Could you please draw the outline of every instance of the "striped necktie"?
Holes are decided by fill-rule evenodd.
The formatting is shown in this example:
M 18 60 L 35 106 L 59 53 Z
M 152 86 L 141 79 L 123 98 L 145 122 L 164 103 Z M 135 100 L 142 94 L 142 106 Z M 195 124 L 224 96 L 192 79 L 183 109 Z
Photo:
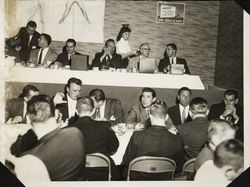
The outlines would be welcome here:
M 186 117 L 186 107 L 185 105 L 182 111 L 181 119 L 182 125 L 185 121 Z

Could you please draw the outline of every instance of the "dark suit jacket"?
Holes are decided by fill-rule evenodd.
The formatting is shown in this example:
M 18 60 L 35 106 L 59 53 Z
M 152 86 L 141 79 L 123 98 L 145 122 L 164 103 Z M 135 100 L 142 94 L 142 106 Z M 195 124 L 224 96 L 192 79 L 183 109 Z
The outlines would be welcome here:
M 68 54 L 67 52 L 62 52 L 64 53 L 59 54 L 56 59 L 55 61 L 57 61 L 61 63 L 62 63 L 63 66 L 70 65 L 71 65 L 71 62 L 69 61 Z M 77 52 L 76 51 L 74 55 L 81 55 L 81 53 Z
M 77 127 L 82 133 L 85 139 L 86 143 L 86 154 L 95 153 L 101 153 L 107 156 L 111 160 L 112 168 L 112 179 L 116 179 L 120 178 L 119 172 L 116 167 L 115 169 L 115 164 L 110 155 L 114 154 L 117 150 L 119 146 L 119 142 L 114 132 L 110 127 L 110 123 L 105 121 L 96 121 L 87 116 L 83 117 L 80 117 L 77 121 L 73 126 Z M 105 176 L 98 174 L 97 170 L 90 170 L 87 172 L 85 172 L 88 180 L 99 180 L 103 179 L 104 181 Z M 90 173 L 91 171 L 92 175 Z
M 159 72 L 165 72 L 163 71 L 169 64 L 170 66 L 170 62 L 168 57 L 166 58 L 164 58 L 160 60 L 158 68 L 159 68 Z M 182 58 L 178 58 L 177 56 L 177 62 L 175 63 L 179 64 L 183 64 L 185 69 L 185 74 L 191 74 L 189 68 L 188 68 L 186 60 Z
M 173 106 L 168 109 L 168 113 L 170 117 L 171 118 L 174 125 L 176 126 L 180 124 L 181 124 L 181 120 L 180 111 L 179 104 L 178 104 L 174 106 Z M 192 120 L 189 114 L 188 115 L 188 116 L 186 120 L 184 121 L 187 122 L 192 121 Z
M 113 125 L 117 124 L 118 123 L 124 123 L 125 121 L 124 113 L 123 108 L 121 104 L 120 100 L 111 98 L 107 98 L 106 101 L 104 113 L 104 117 Z M 114 116 L 115 118 L 115 120 L 114 121 L 110 121 L 111 116 Z
M 24 99 L 22 98 L 13 98 L 15 99 L 11 99 L 6 102 L 5 115 L 5 121 L 7 121 L 11 118 L 13 118 L 17 116 L 19 116 L 23 117 L 24 101 Z
M 193 159 L 191 158 L 196 158 L 203 146 L 207 140 L 207 132 L 209 124 L 209 122 L 206 118 L 200 117 L 198 117 L 193 120 L 194 121 L 187 122 L 182 125 L 179 125 L 178 127 L 179 133 L 184 142 L 185 156 L 186 160 Z
M 21 41 L 21 44 L 22 48 L 19 54 L 20 56 L 20 60 L 26 62 L 28 59 L 30 55 L 31 49 L 39 48 L 38 45 L 38 40 L 40 37 L 40 32 L 39 34 L 36 30 L 32 37 L 31 42 L 30 40 L 30 45 L 28 46 L 29 39 L 29 35 L 27 31 L 26 27 L 21 27 L 17 35 L 17 37 L 19 37 Z
M 243 131 L 244 127 L 243 122 L 244 121 L 243 114 L 243 108 L 238 104 L 235 105 L 236 109 L 236 114 L 238 115 L 239 119 L 239 120 L 236 125 L 237 129 L 236 134 L 236 138 L 242 141 L 243 141 Z M 208 116 L 208 120 L 210 120 L 220 118 L 220 116 L 225 110 L 225 104 L 223 100 L 221 103 L 215 104 L 210 107 L 209 115 Z
M 100 53 L 96 53 L 91 65 L 91 68 L 95 67 L 104 68 L 105 70 L 105 66 L 107 70 L 108 67 L 117 68 L 126 68 L 125 64 L 121 62 L 122 56 L 118 54 L 114 53 L 112 59 L 111 58 L 109 62 L 108 63 L 105 57 L 102 61 L 101 63 L 100 58 L 104 53 L 105 52 L 98 52 Z
M 66 119 L 69 118 L 68 103 L 60 103 L 56 105 L 55 108 L 56 109 L 57 109 L 61 112 L 62 116 L 62 120 L 65 122 Z M 77 121 L 78 117 L 78 116 L 75 112 L 75 116 L 70 118 L 69 121 L 69 125 L 70 125 Z M 64 97 L 62 100 L 67 102 L 67 97 Z
M 181 169 L 184 161 L 184 154 L 183 145 L 182 141 L 180 137 L 169 132 L 166 127 L 156 126 L 152 126 L 147 129 L 140 131 L 135 131 L 131 137 L 125 152 L 122 163 L 125 167 L 123 174 L 125 178 L 127 175 L 127 168 L 130 162 L 135 158 L 142 156 L 150 156 L 167 157 L 172 159 L 176 162 L 177 166 L 177 171 Z M 135 177 L 137 179 L 147 179 L 147 175 L 138 173 Z

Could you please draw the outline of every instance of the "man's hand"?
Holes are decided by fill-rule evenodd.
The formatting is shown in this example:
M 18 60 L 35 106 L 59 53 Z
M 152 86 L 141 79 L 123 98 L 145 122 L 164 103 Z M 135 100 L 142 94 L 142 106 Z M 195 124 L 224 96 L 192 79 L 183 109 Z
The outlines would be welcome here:
M 234 106 L 230 105 L 227 105 L 225 108 L 225 110 L 222 115 L 224 118 L 229 115 L 231 114 L 232 116 L 235 109 L 236 110 Z
M 5 123 L 10 124 L 17 124 L 22 122 L 23 120 L 24 119 L 20 116 L 16 116 L 13 118 L 11 118 Z
M 67 101 L 63 101 L 64 96 L 65 97 L 64 93 L 56 93 L 56 94 L 53 100 L 55 106 L 56 105 L 62 103 L 67 103 Z

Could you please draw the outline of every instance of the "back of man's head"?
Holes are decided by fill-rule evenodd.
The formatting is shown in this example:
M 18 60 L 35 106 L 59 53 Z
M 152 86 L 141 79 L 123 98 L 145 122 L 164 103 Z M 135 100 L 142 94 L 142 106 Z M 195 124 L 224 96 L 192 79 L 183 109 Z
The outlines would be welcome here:
M 89 97 L 90 97 L 94 98 L 96 102 L 103 101 L 106 99 L 105 94 L 103 90 L 99 89 L 96 88 L 96 89 L 91 90 L 89 93 Z
M 86 113 L 91 113 L 93 111 L 94 107 L 94 103 L 92 99 L 88 97 L 84 97 L 80 99 L 77 102 L 76 108 L 79 114 Z
M 51 98 L 47 95 L 38 95 L 33 97 L 28 101 L 27 106 L 27 114 L 32 124 L 35 123 L 39 123 L 46 122 L 47 120 L 55 115 L 55 111 L 53 102 Z
M 208 103 L 207 102 L 204 98 L 200 97 L 196 97 L 192 99 L 189 105 L 190 105 L 190 108 L 193 114 L 202 114 L 206 115 L 208 107 Z
M 230 139 L 223 142 L 219 145 L 217 147 L 215 150 L 214 155 L 214 165 L 219 168 L 224 169 L 225 173 L 225 176 L 230 180 L 232 180 L 236 178 L 243 170 L 244 158 L 243 147 L 243 143 L 239 141 L 234 139 Z
M 216 146 L 220 144 L 222 142 L 226 140 L 235 138 L 235 129 L 234 129 L 231 127 L 229 122 L 225 120 L 219 119 L 215 119 L 210 122 L 208 129 L 208 142 L 211 143 Z
M 166 119 L 167 111 L 167 104 L 163 101 L 157 101 L 151 105 L 150 109 L 150 113 L 152 117 L 156 119 L 160 119 L 164 120 Z

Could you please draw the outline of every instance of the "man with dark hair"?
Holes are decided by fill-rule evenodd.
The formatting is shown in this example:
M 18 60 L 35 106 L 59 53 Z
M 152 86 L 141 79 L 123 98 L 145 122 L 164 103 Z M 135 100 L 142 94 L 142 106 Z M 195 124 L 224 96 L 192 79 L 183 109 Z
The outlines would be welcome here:
M 73 39 L 69 39 L 66 41 L 65 48 L 66 50 L 62 53 L 58 55 L 56 61 L 55 59 L 55 63 L 59 63 L 59 66 L 63 66 L 61 67 L 67 66 L 71 66 L 71 60 L 73 55 L 81 55 L 81 53 L 80 53 L 75 50 L 76 46 L 76 41 Z
M 160 60 L 159 65 L 159 71 L 161 72 L 168 73 L 170 70 L 170 65 L 173 64 L 184 64 L 185 74 L 191 74 L 187 65 L 187 63 L 185 59 L 176 57 L 177 49 L 177 48 L 176 44 L 172 43 L 168 43 L 170 44 L 167 44 L 167 47 L 164 53 L 164 58 Z
M 212 187 L 215 183 L 217 187 L 218 186 L 227 186 L 231 181 L 235 179 L 243 172 L 244 168 L 244 152 L 243 143 L 237 140 L 231 139 L 223 142 L 216 147 L 214 154 L 214 158 L 213 160 L 209 160 L 204 163 L 197 172 L 195 179 L 198 182 L 205 182 L 203 181 L 208 179 L 208 172 L 209 174 L 209 178 L 214 179 L 209 181 Z
M 102 52 L 96 53 L 91 65 L 91 68 L 96 67 L 97 67 L 100 69 L 104 69 L 115 68 L 117 69 L 122 68 L 126 68 L 126 65 L 125 67 L 123 62 L 122 64 L 121 58 L 122 60 L 122 56 L 116 53 L 115 43 L 113 39 L 108 39 L 106 42 L 104 47 L 103 48 Z
M 65 86 L 64 93 L 65 94 L 59 93 L 57 93 L 54 98 L 53 100 L 57 110 L 62 114 L 62 119 L 64 122 L 68 122 L 68 124 L 72 124 L 73 122 L 77 120 L 78 117 L 76 112 L 76 108 L 77 100 L 79 99 L 79 95 L 81 90 L 82 82 L 80 79 L 73 77 L 71 78 L 70 78 Z
M 169 132 L 165 124 L 165 120 L 167 115 L 167 104 L 161 101 L 157 101 L 150 106 L 150 120 L 152 125 L 148 128 L 141 131 L 135 131 L 131 137 L 126 149 L 123 159 L 122 164 L 125 168 L 123 175 L 126 179 L 127 172 L 127 168 L 132 160 L 138 157 L 143 156 L 150 156 L 167 157 L 174 160 L 177 165 L 177 172 L 181 169 L 184 159 L 183 144 L 180 137 Z M 158 180 L 162 179 L 162 175 L 158 175 L 152 174 L 149 175 L 144 173 L 133 173 L 131 180 L 144 180 L 148 179 L 153 180 Z
M 15 37 L 16 40 L 20 40 L 20 47 L 15 49 L 19 52 L 19 55 L 20 61 L 27 62 L 28 59 L 30 55 L 31 50 L 34 49 L 38 48 L 38 39 L 40 36 L 40 35 L 36 30 L 37 25 L 36 22 L 32 21 L 29 21 L 26 26 L 27 27 L 21 27 L 18 33 Z M 17 46 L 12 46 L 15 47 Z
M 48 171 L 51 181 L 74 181 L 82 179 L 85 163 L 85 159 L 84 138 L 82 134 L 78 129 L 73 127 L 65 129 L 60 129 L 57 124 L 54 116 L 55 112 L 53 102 L 48 95 L 39 95 L 34 97 L 27 103 L 27 114 L 31 122 L 34 131 L 38 138 L 38 141 L 35 147 L 24 153 L 22 155 L 30 154 L 35 156 L 39 158 L 45 165 Z
M 28 66 L 33 67 L 38 66 L 49 67 L 50 64 L 56 60 L 57 54 L 49 47 L 52 40 L 50 35 L 46 34 L 47 33 L 42 33 L 39 39 L 38 40 L 38 45 L 40 48 L 41 49 L 36 49 L 31 51 L 29 60 L 28 61 Z
M 194 158 L 196 158 L 205 142 L 207 141 L 207 131 L 209 123 L 207 119 L 208 106 L 207 102 L 204 98 L 200 97 L 195 97 L 190 103 L 190 109 L 191 113 L 192 121 L 190 121 L 178 126 L 179 133 L 184 142 L 185 158 L 187 160 Z
M 26 121 L 26 112 L 27 102 L 34 96 L 39 94 L 39 90 L 34 86 L 29 84 L 23 88 L 22 92 L 19 96 L 18 98 L 13 98 L 6 102 L 5 116 L 5 120 L 6 122 L 11 124 L 20 123 L 25 123 Z
M 218 120 L 212 120 L 209 124 L 207 136 L 208 136 L 207 142 L 198 155 L 195 162 L 195 170 L 197 171 L 203 163 L 207 161 L 208 160 L 213 160 L 213 156 L 215 148 L 221 143 L 226 140 L 235 138 L 235 129 L 233 129 L 227 121 L 220 119 L 216 119 Z
M 227 120 L 233 127 L 237 129 L 236 136 L 236 138 L 241 139 L 239 140 L 243 141 L 243 109 L 238 103 L 239 100 L 237 91 L 229 89 L 224 92 L 223 100 L 221 103 L 215 104 L 210 107 L 210 111 L 208 117 L 209 120 L 219 118 Z
M 183 87 L 178 90 L 177 99 L 177 104 L 174 106 L 170 107 L 168 111 L 169 115 L 172 120 L 174 125 L 177 126 L 184 123 L 192 120 L 189 114 L 189 103 L 192 95 L 192 91 L 188 88 L 187 87 Z
M 114 166 L 116 165 L 110 156 L 116 152 L 119 146 L 119 142 L 114 132 L 110 127 L 110 123 L 106 121 L 96 121 L 91 118 L 95 111 L 94 103 L 92 99 L 88 97 L 83 98 L 78 100 L 77 105 L 77 110 L 79 115 L 79 119 L 77 121 L 73 126 L 77 127 L 81 131 L 85 138 L 86 142 L 86 154 L 97 153 L 101 153 L 105 155 L 110 159 L 112 168 L 112 180 L 118 180 L 120 177 L 118 169 Z M 104 180 L 108 178 L 102 171 L 107 169 L 97 168 L 99 169 L 89 169 L 85 168 L 85 176 L 87 180 Z
M 106 98 L 105 95 L 104 91 L 100 89 L 94 89 L 90 91 L 89 96 L 90 97 L 93 99 L 95 106 L 95 113 L 93 117 L 96 120 L 101 120 L 108 121 L 113 125 L 115 125 L 119 123 L 124 123 L 125 121 L 124 113 L 122 105 L 120 101 L 120 100 L 112 98 Z

